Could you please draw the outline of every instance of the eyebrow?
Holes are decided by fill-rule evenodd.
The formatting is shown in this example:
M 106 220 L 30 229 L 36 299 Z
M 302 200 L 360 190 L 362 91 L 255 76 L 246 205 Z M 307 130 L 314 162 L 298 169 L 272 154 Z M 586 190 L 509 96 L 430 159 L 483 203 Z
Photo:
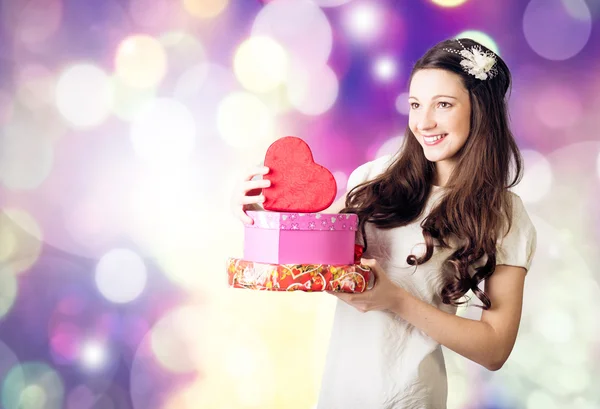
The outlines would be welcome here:
M 436 95 L 431 99 L 443 98 L 459 99 L 455 97 L 447 95 Z M 413 96 L 409 96 L 409 99 L 413 99 L 417 100 L 419 99 Z

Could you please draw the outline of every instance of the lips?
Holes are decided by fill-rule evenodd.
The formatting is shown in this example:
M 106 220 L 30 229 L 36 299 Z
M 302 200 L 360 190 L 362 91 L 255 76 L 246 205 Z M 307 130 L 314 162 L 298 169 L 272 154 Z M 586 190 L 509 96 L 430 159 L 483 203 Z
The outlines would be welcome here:
M 435 145 L 441 142 L 447 135 L 448 134 L 437 134 L 439 135 L 424 136 L 423 135 L 424 143 L 429 146 Z

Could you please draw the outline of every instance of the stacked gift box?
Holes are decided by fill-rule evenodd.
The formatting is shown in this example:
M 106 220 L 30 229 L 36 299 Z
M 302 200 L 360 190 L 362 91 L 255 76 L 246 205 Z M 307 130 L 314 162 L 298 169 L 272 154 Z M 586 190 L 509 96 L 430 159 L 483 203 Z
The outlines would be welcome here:
M 304 141 L 295 137 L 284 137 L 272 144 L 267 151 L 264 164 L 271 170 L 265 177 L 271 179 L 271 186 L 263 190 L 265 211 L 247 211 L 248 215 L 254 220 L 253 224 L 245 226 L 243 259 L 231 258 L 226 262 L 230 287 L 275 291 L 321 291 L 364 292 L 370 277 L 370 268 L 359 264 L 361 249 L 355 245 L 358 219 L 355 214 L 318 213 L 333 202 L 337 189 L 334 178 L 327 169 L 314 163 L 309 147 Z M 302 192 L 302 198 L 292 193 Z

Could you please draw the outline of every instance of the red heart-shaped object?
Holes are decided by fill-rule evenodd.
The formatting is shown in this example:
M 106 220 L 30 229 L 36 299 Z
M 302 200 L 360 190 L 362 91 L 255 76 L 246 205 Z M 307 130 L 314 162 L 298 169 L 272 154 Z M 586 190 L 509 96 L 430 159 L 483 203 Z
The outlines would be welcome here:
M 315 163 L 310 148 L 302 139 L 292 136 L 286 136 L 275 141 L 267 150 L 264 163 L 270 170 L 263 178 L 271 180 L 271 187 L 262 190 L 266 200 L 263 204 L 264 210 L 283 212 L 315 213 L 324 210 L 332 204 L 337 192 L 337 185 L 331 172 L 324 167 Z

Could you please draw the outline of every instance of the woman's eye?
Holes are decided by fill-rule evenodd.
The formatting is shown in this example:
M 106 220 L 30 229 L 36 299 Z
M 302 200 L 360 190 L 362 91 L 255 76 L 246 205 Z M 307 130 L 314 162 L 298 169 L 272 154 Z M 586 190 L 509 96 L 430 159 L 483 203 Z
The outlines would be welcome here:
M 413 109 L 417 109 L 419 105 L 418 103 L 412 102 L 414 103 L 410 103 L 410 107 Z
M 443 108 L 447 108 L 451 106 L 451 104 L 446 102 L 439 102 L 439 106 Z

